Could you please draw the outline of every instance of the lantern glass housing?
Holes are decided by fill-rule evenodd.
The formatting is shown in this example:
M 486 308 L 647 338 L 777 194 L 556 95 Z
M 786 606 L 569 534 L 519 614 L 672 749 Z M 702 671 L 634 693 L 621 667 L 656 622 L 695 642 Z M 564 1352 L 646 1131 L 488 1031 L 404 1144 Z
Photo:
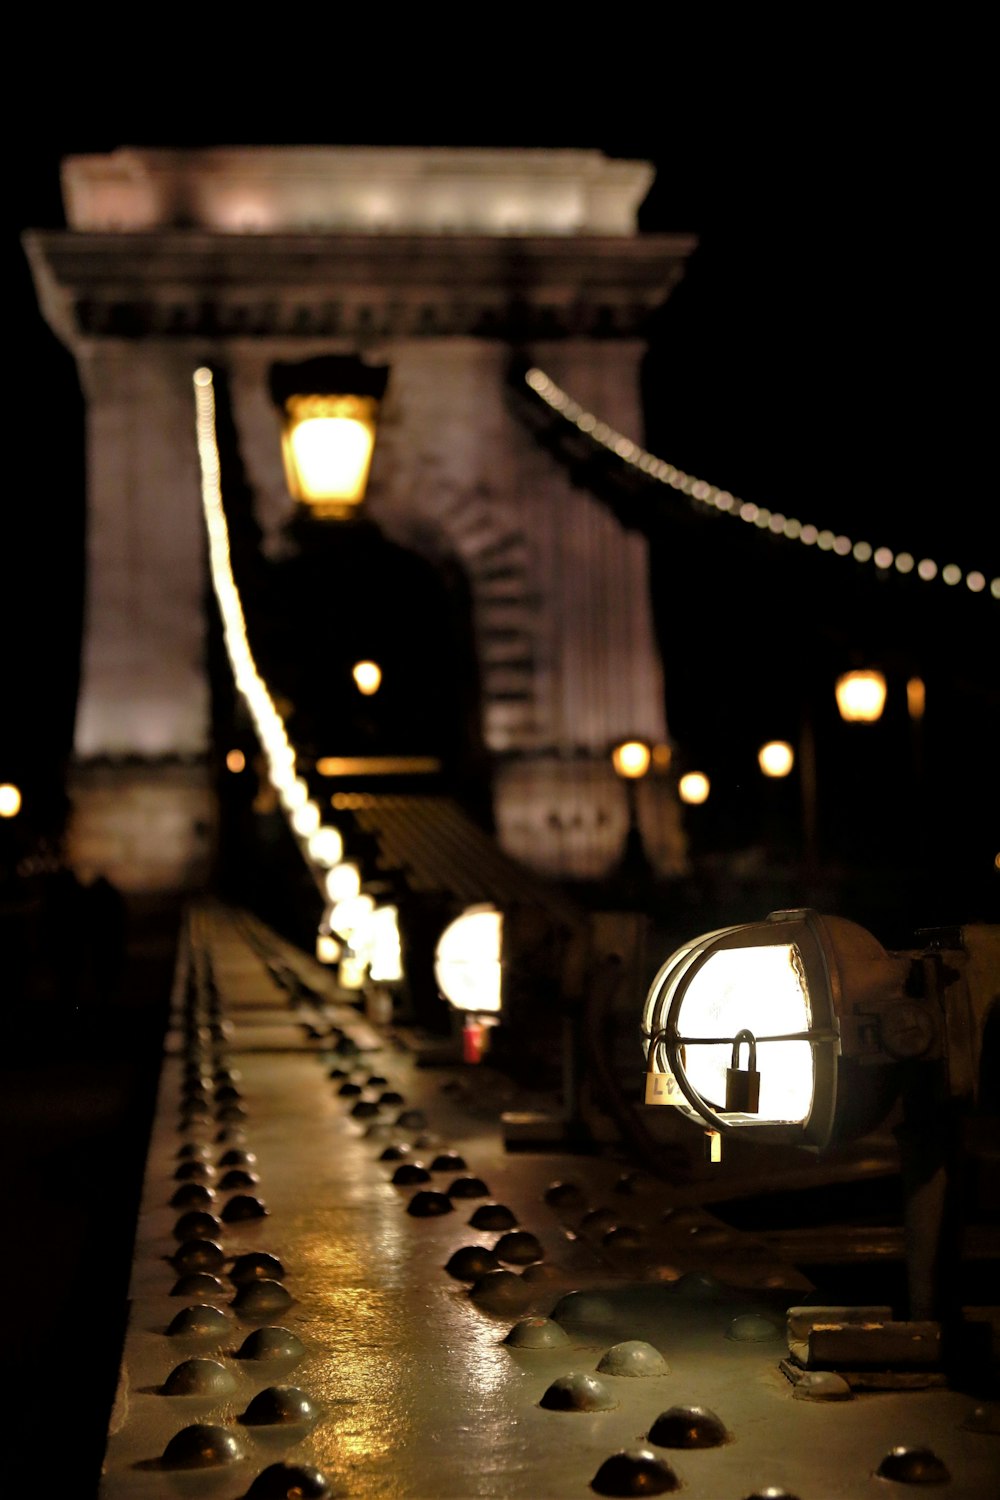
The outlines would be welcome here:
M 316 517 L 341 519 L 357 514 L 366 492 L 375 441 L 380 402 L 386 386 L 388 371 L 385 367 L 370 367 L 357 358 L 330 356 L 308 360 L 296 365 L 275 365 L 271 372 L 271 392 L 280 413 L 282 452 L 289 494 Z
M 282 448 L 287 484 L 291 495 L 321 516 L 341 517 L 349 514 L 364 500 L 375 442 L 377 404 L 372 397 L 349 395 L 325 396 L 290 396 L 285 405 L 282 432 Z
M 643 1015 L 643 1034 L 649 1072 L 662 1075 L 668 1100 L 694 1120 L 727 1131 L 755 1131 L 768 1140 L 824 1147 L 833 1129 L 840 1039 L 831 974 L 831 949 L 820 918 L 808 911 L 776 912 L 764 922 L 726 928 L 702 935 L 677 950 L 662 967 L 649 991 Z M 741 1071 L 753 1066 L 760 1076 L 759 1108 L 752 1114 L 726 1110 L 727 1073 L 735 1064 Z M 737 1033 L 751 1034 L 757 1056 L 752 1060 L 746 1039 L 733 1059 Z
M 469 907 L 444 930 L 437 944 L 434 967 L 435 977 L 441 993 L 457 1009 L 483 1015 L 498 1014 L 501 1007 L 501 955 L 503 916 L 494 906 L 482 904 Z
M 374 910 L 374 900 L 370 895 L 356 894 L 334 902 L 329 913 L 328 924 L 332 931 L 349 942 L 357 952 L 365 945 L 355 941 L 355 935 L 365 928 Z

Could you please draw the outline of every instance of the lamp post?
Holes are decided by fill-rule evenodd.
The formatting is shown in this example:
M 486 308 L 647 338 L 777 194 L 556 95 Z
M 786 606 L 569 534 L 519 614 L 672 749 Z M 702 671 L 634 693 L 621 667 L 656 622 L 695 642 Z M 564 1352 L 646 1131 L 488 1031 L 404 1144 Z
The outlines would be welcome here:
M 615 744 L 611 751 L 612 764 L 616 774 L 623 783 L 627 801 L 628 826 L 621 859 L 618 868 L 619 878 L 624 881 L 632 894 L 638 894 L 647 884 L 652 873 L 645 850 L 639 821 L 638 784 L 648 773 L 652 759 L 652 750 L 648 743 L 638 738 L 631 738 Z
M 322 356 L 295 364 L 273 365 L 270 376 L 271 395 L 280 413 L 283 460 L 289 492 L 305 513 L 323 520 L 345 520 L 357 515 L 364 500 L 373 454 L 380 405 L 388 380 L 388 368 L 365 365 L 360 359 L 344 356 Z

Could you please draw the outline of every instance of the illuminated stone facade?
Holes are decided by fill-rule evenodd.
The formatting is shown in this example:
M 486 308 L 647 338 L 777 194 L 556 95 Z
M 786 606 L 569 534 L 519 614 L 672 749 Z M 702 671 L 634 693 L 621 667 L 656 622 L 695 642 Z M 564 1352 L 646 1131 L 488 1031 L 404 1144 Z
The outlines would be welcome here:
M 185 153 L 131 152 L 68 160 L 63 173 L 69 232 L 31 235 L 28 247 L 44 312 L 78 360 L 88 404 L 89 491 L 88 602 L 76 751 L 82 761 L 119 756 L 191 759 L 207 750 L 208 696 L 204 673 L 204 571 L 189 377 L 205 361 L 228 371 L 242 455 L 267 546 L 277 544 L 289 512 L 266 376 L 271 362 L 346 351 L 392 367 L 370 489 L 370 514 L 391 538 L 431 557 L 457 559 L 469 578 L 483 691 L 483 736 L 496 759 L 495 810 L 499 836 L 510 852 L 556 875 L 597 876 L 620 855 L 626 824 L 625 798 L 608 765 L 608 745 L 631 734 L 666 740 L 661 669 L 652 630 L 645 545 L 535 444 L 511 407 L 506 380 L 512 352 L 531 358 L 620 430 L 642 436 L 637 374 L 645 322 L 682 273 L 690 238 L 635 234 L 635 211 L 651 180 L 646 164 L 609 161 L 594 153 L 260 149 Z M 640 803 L 646 841 L 662 870 L 677 869 L 682 857 L 674 804 L 665 784 L 648 784 Z

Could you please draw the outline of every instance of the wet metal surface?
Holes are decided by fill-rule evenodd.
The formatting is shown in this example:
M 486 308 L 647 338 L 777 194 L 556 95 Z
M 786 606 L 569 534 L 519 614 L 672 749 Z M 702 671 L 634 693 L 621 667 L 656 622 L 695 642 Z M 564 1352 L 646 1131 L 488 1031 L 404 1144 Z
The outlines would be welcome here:
M 296 1010 L 268 964 L 288 966 L 295 956 L 258 927 L 216 908 L 197 909 L 178 966 L 174 1011 L 135 1247 L 131 1316 L 101 1492 L 103 1500 L 237 1500 L 273 1465 L 318 1470 L 334 1494 L 393 1500 L 590 1497 L 596 1475 L 675 1473 L 689 1500 L 737 1500 L 772 1486 L 809 1500 L 884 1499 L 900 1482 L 875 1475 L 894 1449 L 929 1451 L 950 1477 L 935 1491 L 956 1500 L 982 1500 L 997 1493 L 1000 1444 L 991 1416 L 970 1421 L 976 1401 L 952 1390 L 885 1393 L 842 1401 L 799 1401 L 779 1367 L 785 1308 L 809 1301 L 809 1283 L 774 1263 L 766 1247 L 692 1208 L 670 1214 L 670 1188 L 655 1181 L 625 1192 L 622 1161 L 504 1152 L 497 1124 L 503 1087 L 487 1073 L 417 1068 L 410 1054 L 381 1040 L 347 1004 Z M 457 1252 L 476 1245 L 502 1259 L 510 1226 L 470 1227 L 475 1201 L 454 1196 L 451 1213 L 407 1213 L 420 1184 L 394 1185 L 389 1145 L 413 1145 L 417 1161 L 458 1154 L 540 1251 L 527 1273 L 516 1258 L 485 1275 L 512 1279 L 520 1306 L 473 1297 L 469 1282 L 446 1270 Z M 178 1164 L 196 1159 L 212 1166 L 214 1232 L 195 1237 L 222 1246 L 222 1264 L 182 1266 L 218 1277 L 223 1293 L 190 1300 L 214 1307 L 167 1334 L 185 1305 L 173 1292 L 188 1243 L 176 1236 Z M 220 1068 L 238 1070 L 243 1144 L 219 1138 L 231 1100 L 181 1114 L 187 1067 L 210 1079 Z M 661 1447 L 649 1436 L 660 1418 L 677 1407 L 714 1413 L 725 1439 L 710 1447 Z M 362 1049 L 347 1073 L 363 1094 L 341 1096 L 332 1078 L 331 1023 Z M 246 1186 L 227 1193 L 219 1180 L 229 1164 L 253 1171 L 263 1216 L 225 1213 Z M 359 1096 L 377 1102 L 384 1082 L 421 1114 L 398 1126 L 399 1104 L 379 1105 L 375 1123 L 350 1111 Z M 507 1338 L 513 1325 L 551 1316 L 566 1338 Z M 576 1394 L 602 1388 L 608 1398 L 541 1404 L 552 1387 Z M 457 1171 L 450 1161 L 431 1186 L 442 1193 Z M 628 1351 L 608 1359 L 608 1350 L 641 1341 L 652 1353 Z M 658 1353 L 666 1370 L 637 1380 L 635 1363 L 659 1371 Z M 227 1162 L 233 1149 L 253 1154 L 250 1161 Z M 623 1449 L 641 1457 L 607 1465 Z M 315 983 L 316 971 L 302 958 L 302 976 Z

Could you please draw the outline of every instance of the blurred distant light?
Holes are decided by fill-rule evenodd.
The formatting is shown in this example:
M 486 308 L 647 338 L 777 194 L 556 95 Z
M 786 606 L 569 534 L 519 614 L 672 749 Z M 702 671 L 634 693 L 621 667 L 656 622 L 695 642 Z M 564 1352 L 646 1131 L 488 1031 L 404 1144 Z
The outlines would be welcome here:
M 11 783 L 0 784 L 0 817 L 7 818 L 12 818 L 18 815 L 22 805 L 22 796 L 18 787 Z
M 886 699 L 886 680 L 881 672 L 873 670 L 856 670 L 841 675 L 837 680 L 835 689 L 837 705 L 842 718 L 848 722 L 875 722 L 881 717 Z
M 501 959 L 503 916 L 500 911 L 490 905 L 476 905 L 468 908 L 443 931 L 436 947 L 434 966 L 435 979 L 442 994 L 457 1009 L 476 1013 L 498 1013 L 501 1007 Z
M 668 743 L 656 743 L 652 748 L 651 756 L 654 767 L 658 770 L 665 771 L 670 767 L 673 757 L 672 749 Z
M 924 558 L 918 563 L 917 570 L 918 576 L 924 581 L 931 581 L 936 577 L 938 570 L 936 562 L 928 558 Z
M 852 544 L 850 538 L 843 534 L 835 536 L 833 544 L 833 549 L 836 555 L 841 556 L 846 556 L 850 554 L 852 550 Z
M 914 557 L 908 552 L 904 551 L 897 554 L 895 560 L 895 566 L 898 572 L 902 574 L 908 574 L 914 569 Z
M 969 590 L 977 593 L 982 591 L 985 587 L 986 581 L 985 576 L 980 572 L 976 570 L 969 572 L 966 576 L 966 585 Z
M 817 528 L 811 524 L 806 524 L 801 529 L 799 536 L 799 540 L 804 544 L 810 546 L 816 543 L 819 535 Z
M 651 749 L 645 742 L 637 740 L 629 740 L 616 745 L 612 751 L 612 761 L 616 774 L 625 779 L 640 779 L 646 775 L 651 761 Z
M 862 540 L 855 543 L 853 549 L 853 555 L 856 561 L 860 563 L 866 563 L 872 558 L 873 552 L 871 544 L 866 541 Z
M 942 579 L 946 585 L 953 586 L 957 584 L 961 581 L 962 573 L 960 568 L 954 564 L 947 564 L 942 571 Z
M 699 772 L 688 772 L 681 777 L 678 786 L 678 793 L 682 801 L 691 805 L 700 805 L 707 800 L 710 790 L 710 782 L 707 776 Z
M 786 519 L 783 529 L 784 535 L 790 539 L 796 539 L 800 538 L 802 530 L 802 524 L 800 520 L 794 517 Z
M 884 546 L 877 549 L 874 554 L 874 559 L 876 567 L 884 570 L 892 566 L 893 558 L 892 550 Z
M 925 710 L 926 698 L 926 691 L 924 681 L 918 675 L 908 679 L 906 686 L 908 712 L 911 719 L 917 721 L 923 718 Z
M 363 660 L 355 663 L 352 669 L 352 676 L 359 691 L 366 696 L 374 695 L 379 689 L 382 678 L 382 673 L 378 664 L 370 660 Z
M 829 551 L 834 547 L 835 539 L 834 534 L 831 530 L 824 529 L 819 532 L 816 538 L 816 544 L 819 550 L 824 551 Z
M 245 769 L 246 761 L 245 756 L 243 751 L 238 749 L 231 749 L 227 754 L 225 758 L 225 763 L 228 770 L 233 773 L 237 773 L 241 772 Z
M 317 933 L 315 952 L 317 961 L 323 964 L 334 964 L 340 959 L 342 950 L 339 942 L 331 933 Z
M 791 745 L 785 741 L 776 740 L 763 744 L 758 753 L 758 763 L 763 774 L 771 778 L 781 778 L 789 775 L 794 763 L 794 753 Z
M 758 513 L 758 509 L 756 505 L 751 502 L 745 502 L 740 506 L 739 513 L 740 519 L 746 522 L 751 523 L 755 521 Z

